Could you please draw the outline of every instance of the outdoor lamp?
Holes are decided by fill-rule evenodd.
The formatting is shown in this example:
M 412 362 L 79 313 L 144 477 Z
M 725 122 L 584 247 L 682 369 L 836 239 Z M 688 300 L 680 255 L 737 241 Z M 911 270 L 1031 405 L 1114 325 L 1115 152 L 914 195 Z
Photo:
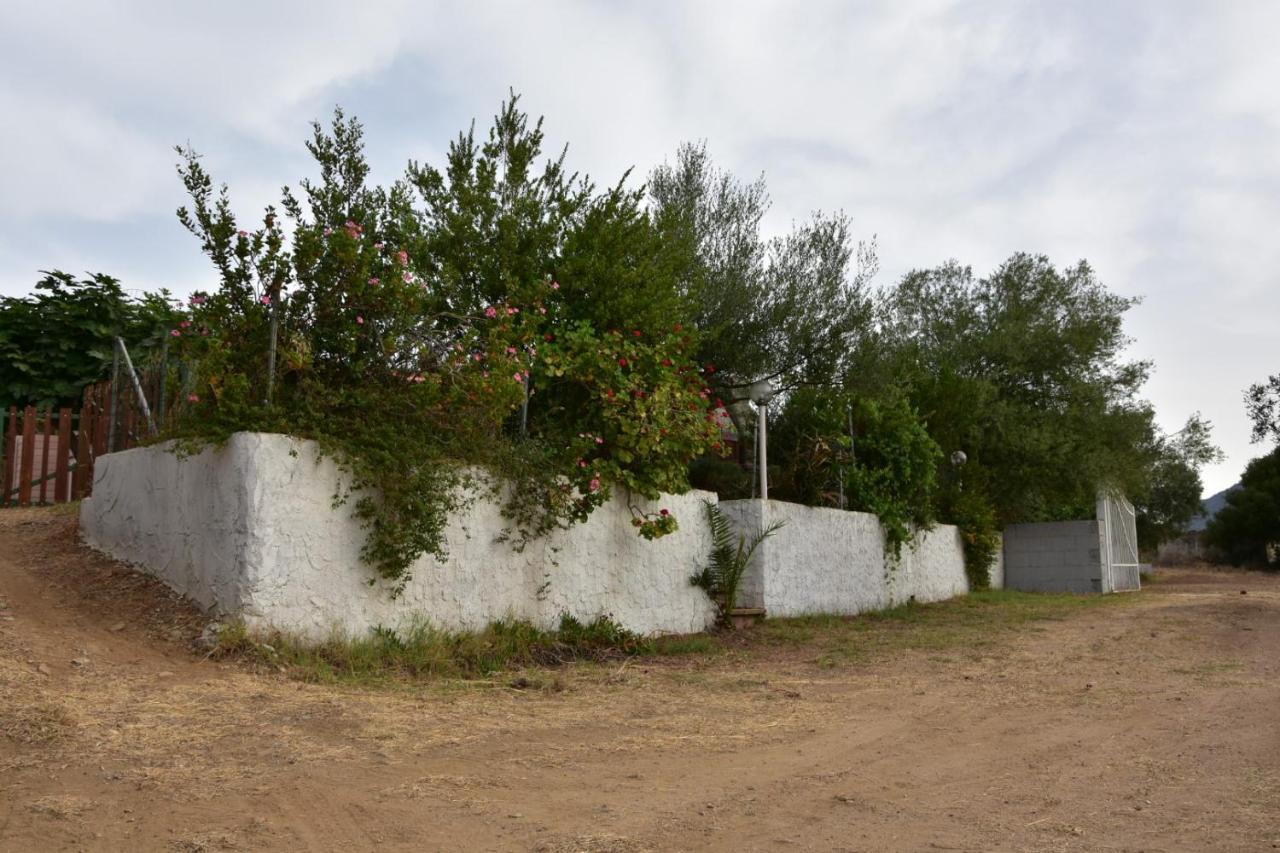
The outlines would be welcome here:
M 762 500 L 768 500 L 767 447 L 767 417 L 768 405 L 776 393 L 776 389 L 771 379 L 767 377 L 754 381 L 748 388 L 748 394 L 752 402 L 759 407 L 758 436 L 758 463 L 760 478 L 760 494 Z
M 771 379 L 767 377 L 754 381 L 748 387 L 748 395 L 751 401 L 759 406 L 767 407 L 776 394 L 776 389 Z
M 950 461 L 953 466 L 958 467 L 964 465 L 967 461 L 967 456 L 962 450 L 956 450 L 951 454 Z

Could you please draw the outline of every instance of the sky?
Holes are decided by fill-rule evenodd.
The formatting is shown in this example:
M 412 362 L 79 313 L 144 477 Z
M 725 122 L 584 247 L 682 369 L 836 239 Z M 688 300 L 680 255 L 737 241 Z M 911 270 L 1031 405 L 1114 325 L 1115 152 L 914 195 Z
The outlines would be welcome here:
M 1062 267 L 1086 258 L 1109 289 L 1144 300 L 1126 319 L 1132 355 L 1155 362 L 1147 393 L 1165 430 L 1174 431 L 1196 410 L 1211 420 L 1227 460 L 1204 471 L 1206 495 L 1229 486 L 1262 447 L 1250 444 L 1242 391 L 1280 369 L 1280 53 L 1280 2 L 1228 2 L 954 2 L 923 0 L 880 2 L 400 2 L 81 2 L 0 0 L 0 294 L 26 294 L 44 269 L 108 272 L 136 291 L 167 287 L 178 295 L 214 285 L 212 269 L 173 214 L 184 201 L 173 146 L 191 144 L 248 220 L 312 170 L 302 140 L 339 105 L 363 122 L 375 181 L 395 181 L 410 160 L 440 165 L 449 141 L 474 120 L 482 131 L 510 89 L 520 92 L 524 109 L 544 117 L 549 149 L 569 143 L 568 165 L 607 185 L 634 167 L 637 181 L 685 141 L 705 140 L 716 162 L 746 180 L 764 174 L 774 201 L 765 228 L 779 234 L 817 210 L 845 210 L 861 237 L 879 241 L 879 286 L 891 286 L 904 272 L 956 259 L 983 275 L 1017 250 L 1045 254 Z

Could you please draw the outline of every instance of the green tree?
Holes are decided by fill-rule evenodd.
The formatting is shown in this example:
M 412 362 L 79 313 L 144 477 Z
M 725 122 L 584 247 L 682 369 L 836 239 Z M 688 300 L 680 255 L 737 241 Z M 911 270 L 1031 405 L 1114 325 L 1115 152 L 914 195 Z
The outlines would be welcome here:
M 1210 424 L 1197 413 L 1190 417 L 1182 429 L 1171 435 L 1156 436 L 1151 447 L 1145 449 L 1145 454 L 1153 458 L 1146 488 L 1132 496 L 1137 514 L 1137 528 L 1139 547 L 1149 549 L 1184 532 L 1191 519 L 1200 511 L 1203 488 L 1200 472 L 1202 466 L 1222 460 L 1222 452 L 1212 441 Z
M 770 496 L 815 506 L 840 506 L 839 496 L 843 493 L 846 509 L 877 514 L 886 531 L 888 545 L 895 554 L 910 539 L 914 528 L 930 525 L 940 451 L 907 401 L 896 395 L 879 401 L 830 389 L 802 388 L 789 395 L 770 433 L 770 445 L 779 470 Z
M 0 297 L 0 403 L 41 405 L 74 404 L 85 386 L 108 377 L 112 361 L 113 337 L 123 337 L 136 364 L 158 348 L 183 317 L 165 290 L 136 298 L 127 295 L 116 278 L 99 273 L 80 279 L 61 271 L 44 272 L 30 297 Z
M 836 383 L 848 354 L 870 322 L 870 303 L 864 288 L 876 269 L 874 245 L 853 245 L 850 221 L 844 214 L 816 214 L 784 236 L 765 240 L 760 227 L 770 202 L 763 177 L 746 184 L 714 166 L 704 145 L 684 144 L 678 149 L 674 164 L 664 164 L 650 174 L 649 185 L 654 221 L 671 257 L 679 293 L 688 299 L 699 338 L 699 359 L 712 370 L 712 383 L 722 390 L 735 389 L 762 377 L 774 378 L 783 389 Z
M 192 202 L 177 213 L 216 267 L 222 284 L 215 292 L 193 296 L 193 325 L 175 340 L 186 358 L 199 364 L 199 391 L 175 431 L 197 442 L 220 439 L 237 430 L 277 431 L 315 439 L 351 471 L 356 513 L 369 531 L 362 556 L 383 575 L 402 584 L 413 561 L 422 553 L 442 554 L 444 526 L 474 465 L 492 472 L 491 490 L 508 495 L 506 508 L 516 540 L 582 520 L 618 487 L 650 497 L 687 488 L 686 465 L 719 439 L 699 370 L 691 360 L 692 336 L 678 328 L 603 330 L 595 323 L 645 292 L 586 290 L 573 295 L 551 275 L 559 263 L 589 279 L 627 272 L 638 282 L 653 247 L 636 195 L 620 188 L 596 198 L 588 182 L 564 175 L 562 157 L 536 172 L 542 130 L 516 109 L 515 97 L 501 109 L 486 145 L 465 134 L 452 145 L 445 172 L 411 164 L 408 179 L 387 187 L 369 186 L 361 125 L 337 111 L 330 128 L 316 124 L 307 146 L 318 166 L 319 179 L 302 181 L 300 194 L 285 188 L 280 213 L 271 206 L 252 232 L 236 224 L 226 187 L 217 187 L 193 151 L 182 150 L 179 171 Z M 652 538 L 675 530 L 676 519 L 665 512 L 634 519 L 640 535 Z M 635 252 L 596 262 L 591 257 L 636 231 Z M 268 382 L 273 339 L 276 343 L 276 381 Z M 585 246 L 567 265 L 564 247 Z
M 1114 488 L 1133 495 L 1146 487 L 1151 459 L 1141 451 L 1154 435 L 1154 412 L 1137 396 L 1149 370 L 1149 363 L 1124 359 L 1123 315 L 1137 301 L 1108 292 L 1085 262 L 1059 271 L 1045 257 L 1017 254 L 984 279 L 976 279 L 969 268 L 953 264 L 908 274 L 878 304 L 879 331 L 858 352 L 847 378 L 854 387 L 873 388 L 899 384 L 919 410 L 933 438 L 948 455 L 957 450 L 967 453 L 963 482 L 985 484 L 998 523 L 1070 518 L 1091 512 L 1098 488 Z
M 1268 548 L 1280 547 L 1280 445 L 1265 456 L 1255 459 L 1248 464 L 1241 478 L 1240 488 L 1227 493 L 1226 503 L 1210 522 L 1205 533 L 1206 543 L 1220 551 L 1234 565 L 1268 565 Z
M 1265 382 L 1252 385 L 1246 393 L 1247 411 L 1253 423 L 1253 441 L 1260 442 L 1268 438 L 1280 443 L 1280 373 L 1269 377 Z

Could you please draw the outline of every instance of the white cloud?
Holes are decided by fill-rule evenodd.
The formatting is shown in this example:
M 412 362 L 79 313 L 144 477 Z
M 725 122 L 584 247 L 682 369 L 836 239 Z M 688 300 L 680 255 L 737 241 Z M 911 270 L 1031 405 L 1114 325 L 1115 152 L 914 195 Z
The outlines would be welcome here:
M 633 165 L 641 175 L 684 140 L 706 138 L 720 163 L 747 177 L 766 171 L 776 203 L 769 225 L 778 229 L 818 208 L 845 208 L 865 234 L 879 233 L 885 281 L 906 269 L 955 257 L 983 272 L 1017 249 L 1047 252 L 1061 265 L 1087 256 L 1112 288 L 1147 298 L 1131 317 L 1139 354 L 1158 363 L 1150 391 L 1169 429 L 1197 408 L 1215 420 L 1231 459 L 1207 478 L 1212 489 L 1231 482 L 1251 452 L 1239 392 L 1280 365 L 1270 319 L 1280 314 L 1280 246 L 1274 239 L 1280 196 L 1280 57 L 1272 45 L 1280 8 L 1269 3 L 1093 2 L 1062 4 L 698 2 L 406 3 L 376 3 L 71 3 L 10 4 L 0 33 L 0 106 L 10 125 L 0 139 L 0 158 L 17 165 L 0 185 L 0 288 L 10 292 L 28 287 L 33 269 L 57 265 L 127 272 L 136 286 L 198 282 L 208 272 L 194 245 L 167 216 L 181 200 L 170 145 L 191 140 L 218 178 L 230 181 L 238 209 L 251 214 L 304 172 L 306 124 L 339 102 L 366 121 L 375 175 L 388 181 L 409 157 L 437 161 L 448 139 L 474 117 L 481 132 L 510 85 L 525 94 L 525 107 L 546 116 L 550 147 L 572 142 L 570 163 L 607 183 Z

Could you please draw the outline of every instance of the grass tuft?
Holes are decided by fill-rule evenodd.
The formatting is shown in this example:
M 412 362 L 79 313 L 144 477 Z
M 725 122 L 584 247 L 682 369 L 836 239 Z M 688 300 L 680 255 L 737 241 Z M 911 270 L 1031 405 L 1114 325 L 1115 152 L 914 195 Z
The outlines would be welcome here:
M 575 661 L 604 662 L 648 655 L 669 657 L 748 653 L 779 645 L 812 649 L 814 662 L 823 668 L 880 659 L 911 649 L 931 651 L 953 649 L 981 655 L 996 649 L 1009 631 L 1033 622 L 1062 619 L 1081 609 L 1120 605 L 1134 597 L 1017 592 L 1010 590 L 982 590 L 951 600 L 928 604 L 910 603 L 855 616 L 825 614 L 766 620 L 748 630 L 647 638 L 629 632 L 605 616 L 586 624 L 566 615 L 554 631 L 542 630 L 524 621 L 501 620 L 478 632 L 449 632 L 418 623 L 400 632 L 381 627 L 360 638 L 336 636 L 322 643 L 305 643 L 277 633 L 262 640 L 251 636 L 242 623 L 225 626 L 213 655 L 239 658 L 271 667 L 304 681 L 369 683 L 432 678 L 485 678 L 505 671 L 520 676 L 507 683 L 519 689 L 561 690 L 564 683 L 547 679 L 528 669 L 555 668 Z
M 213 656 L 247 659 L 279 668 L 302 680 L 320 682 L 357 682 L 440 677 L 476 678 L 525 667 L 554 667 L 575 661 L 604 662 L 653 652 L 654 641 L 631 632 L 604 616 L 586 624 L 566 614 L 555 631 L 545 631 L 523 621 L 501 619 L 479 632 L 450 632 L 419 622 L 400 632 L 380 626 L 362 638 L 335 636 L 322 643 L 305 643 L 278 633 L 261 640 L 253 638 L 242 623 L 229 625 L 220 633 Z

